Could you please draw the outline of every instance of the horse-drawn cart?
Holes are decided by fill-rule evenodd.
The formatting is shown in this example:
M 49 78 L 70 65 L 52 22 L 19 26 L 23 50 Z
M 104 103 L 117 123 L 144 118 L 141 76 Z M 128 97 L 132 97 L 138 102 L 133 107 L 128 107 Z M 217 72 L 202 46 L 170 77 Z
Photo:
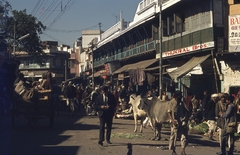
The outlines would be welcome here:
M 52 101 L 52 94 L 51 90 L 38 90 L 37 92 L 37 96 L 35 100 L 28 100 L 22 97 L 16 100 L 16 101 L 13 106 L 12 115 L 12 124 L 14 127 L 14 123 L 17 115 L 18 116 L 23 115 L 28 121 L 30 125 L 33 122 L 35 122 L 40 119 L 48 118 L 50 123 L 50 127 L 52 127 L 54 120 L 54 104 Z

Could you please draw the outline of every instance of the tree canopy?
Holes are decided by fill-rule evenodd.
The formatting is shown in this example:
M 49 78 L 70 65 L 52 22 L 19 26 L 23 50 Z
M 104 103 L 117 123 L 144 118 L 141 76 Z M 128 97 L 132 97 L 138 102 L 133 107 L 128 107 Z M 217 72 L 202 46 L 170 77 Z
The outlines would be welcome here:
M 9 10 L 11 10 L 11 7 L 9 3 L 4 0 L 0 0 L 0 52 L 6 52 L 7 50 L 7 46 L 6 37 L 7 39 L 6 30 L 7 27 L 6 22 L 7 24 Z
M 15 10 L 12 11 L 12 16 L 8 18 L 7 25 L 8 25 L 7 30 L 8 36 L 8 42 L 10 43 L 10 47 L 11 46 L 14 40 L 14 32 L 15 34 L 15 38 L 16 44 L 18 48 L 17 49 L 25 51 L 30 54 L 42 53 L 41 46 L 41 44 L 39 35 L 42 34 L 45 27 L 41 22 L 37 20 L 37 18 L 31 15 L 26 14 L 26 10 L 19 11 Z M 20 38 L 26 35 L 27 34 L 29 34 L 29 36 L 25 38 L 20 40 L 19 38 Z
M 41 47 L 41 43 L 39 35 L 43 33 L 43 32 L 46 27 L 35 17 L 30 14 L 27 14 L 26 9 L 20 11 L 14 10 L 12 10 L 11 5 L 5 0 L 0 0 L 0 37 L 2 36 L 0 43 L 2 42 L 6 42 L 8 46 L 9 51 L 13 51 L 14 43 L 14 39 L 15 41 L 15 47 L 16 51 L 19 50 L 24 51 L 30 54 L 31 55 L 38 55 L 42 52 Z M 29 33 L 29 36 L 23 39 L 19 39 L 25 35 Z

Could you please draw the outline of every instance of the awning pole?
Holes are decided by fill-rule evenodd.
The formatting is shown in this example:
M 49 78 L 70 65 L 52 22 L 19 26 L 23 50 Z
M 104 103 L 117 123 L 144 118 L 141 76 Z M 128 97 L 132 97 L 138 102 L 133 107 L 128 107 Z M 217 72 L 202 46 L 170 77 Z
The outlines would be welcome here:
M 159 41 L 158 46 L 159 44 L 158 48 L 159 54 L 160 55 L 159 60 L 159 96 L 161 100 L 162 98 L 162 0 L 159 0 L 160 9 L 159 14 Z
M 217 75 L 216 71 L 217 73 L 216 68 L 214 60 L 213 50 L 211 50 L 212 59 L 214 74 L 215 81 L 216 89 L 216 93 L 219 93 L 218 86 Z

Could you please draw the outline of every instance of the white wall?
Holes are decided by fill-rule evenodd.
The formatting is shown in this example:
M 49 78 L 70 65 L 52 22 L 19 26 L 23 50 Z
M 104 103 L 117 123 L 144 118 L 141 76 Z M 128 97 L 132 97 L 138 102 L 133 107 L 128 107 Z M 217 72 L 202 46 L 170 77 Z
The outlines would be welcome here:
M 100 37 L 100 30 L 83 30 L 82 33 L 82 48 L 87 48 L 89 47 L 89 43 L 95 38 L 98 38 L 99 41 Z
M 239 69 L 239 65 L 235 64 L 237 65 L 231 65 L 232 68 L 228 67 L 230 66 L 223 61 L 219 62 L 221 63 L 221 67 L 224 78 L 223 87 L 223 91 L 227 93 L 229 93 L 229 87 L 234 86 L 240 86 L 240 71 L 236 69 L 234 70 L 233 68 L 238 67 Z

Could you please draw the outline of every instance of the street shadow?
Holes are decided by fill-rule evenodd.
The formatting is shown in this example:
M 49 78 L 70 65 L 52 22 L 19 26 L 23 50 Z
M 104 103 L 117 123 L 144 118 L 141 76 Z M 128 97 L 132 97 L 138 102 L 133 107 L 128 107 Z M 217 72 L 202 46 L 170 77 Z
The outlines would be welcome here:
M 79 124 L 74 124 L 73 126 L 68 129 L 69 130 L 98 130 L 99 128 L 99 126 L 97 125 L 93 125 L 85 124 L 77 123 Z
M 125 130 L 126 129 L 130 129 L 128 127 L 120 126 L 121 127 L 112 126 L 112 129 L 121 129 Z
M 140 146 L 148 148 L 155 148 L 153 147 L 160 148 L 162 150 L 168 150 L 168 144 L 160 144 L 162 145 L 157 144 L 141 143 L 131 143 L 127 142 L 125 143 L 115 143 L 111 145 L 114 146 L 126 146 L 127 148 L 127 155 L 132 155 L 134 148 L 134 146 Z
M 132 144 L 130 143 L 127 144 L 127 151 L 128 149 L 127 154 L 128 155 L 132 155 Z
M 29 154 L 40 155 L 52 155 L 56 154 L 61 155 L 76 155 L 76 152 L 78 152 L 78 150 L 82 147 L 78 146 L 59 146 L 55 147 L 54 145 L 54 147 L 48 146 L 46 147 L 42 146 L 38 148 L 37 151 L 33 149 L 29 148 L 28 150 Z M 12 150 L 11 150 L 7 148 L 3 149 L 1 149 L 0 152 L 1 155 L 6 154 L 14 154 L 23 155 L 25 154 L 23 150 L 22 151 L 18 151 L 22 149 Z
M 198 135 L 189 135 L 189 143 L 194 144 L 201 145 L 202 146 L 206 146 L 219 147 L 219 142 L 217 141 L 204 140 L 202 136 Z
M 85 130 L 94 130 L 99 129 L 99 125 L 88 124 L 84 124 L 80 119 L 85 116 L 79 113 L 75 116 L 71 117 L 67 111 L 63 111 L 54 115 L 54 123 L 52 127 L 50 127 L 50 122 L 48 118 L 40 119 L 35 121 L 30 124 L 26 118 L 22 115 L 15 117 L 14 128 L 12 126 L 12 116 L 10 115 L 0 116 L 0 135 L 1 139 L 0 144 L 1 148 L 0 150 L 0 154 L 13 154 L 24 155 L 29 154 L 40 155 L 44 154 L 45 155 L 50 155 L 54 154 L 63 155 L 76 155 L 81 148 L 80 146 L 64 146 L 58 145 L 70 139 L 76 135 L 69 133 L 64 131 L 74 130 L 78 131 Z

